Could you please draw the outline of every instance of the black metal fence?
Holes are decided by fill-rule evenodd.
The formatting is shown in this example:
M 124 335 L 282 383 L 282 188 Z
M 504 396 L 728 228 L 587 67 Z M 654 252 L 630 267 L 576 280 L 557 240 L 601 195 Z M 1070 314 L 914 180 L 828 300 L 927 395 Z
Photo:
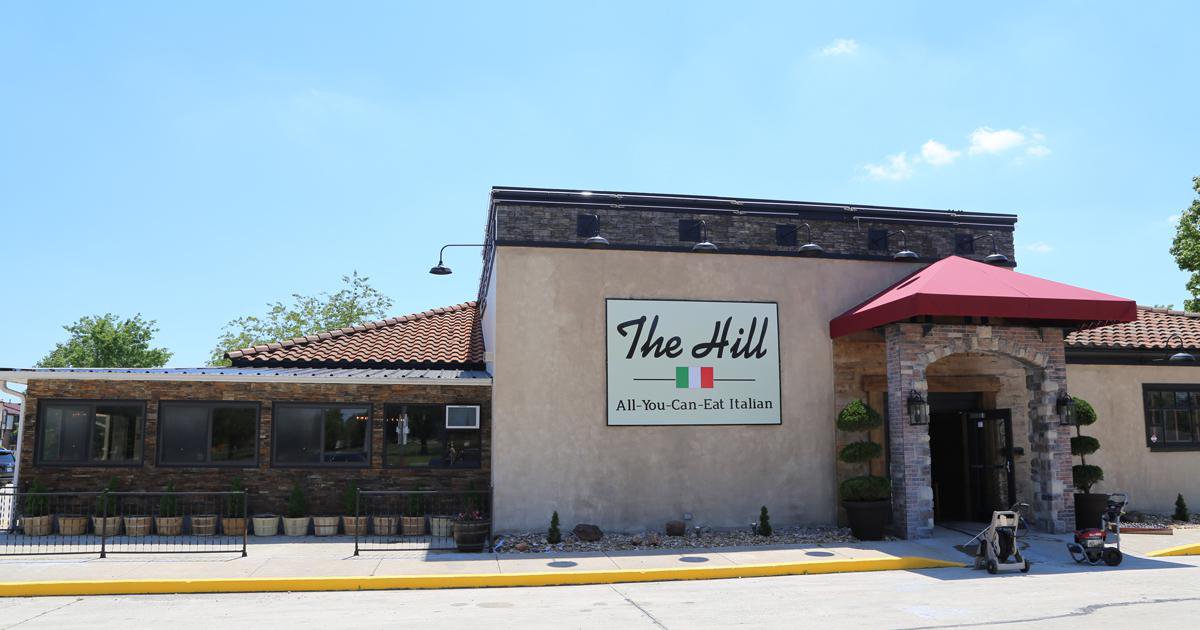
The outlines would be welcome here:
M 492 504 L 490 491 L 375 491 L 358 490 L 354 521 L 345 520 L 345 532 L 355 536 L 355 556 L 364 551 L 444 550 L 477 551 L 489 550 L 492 546 L 491 525 Z
M 20 492 L 0 492 L 0 555 L 98 554 L 102 558 L 110 554 L 143 553 L 238 553 L 246 557 L 246 494 L 241 492 Z

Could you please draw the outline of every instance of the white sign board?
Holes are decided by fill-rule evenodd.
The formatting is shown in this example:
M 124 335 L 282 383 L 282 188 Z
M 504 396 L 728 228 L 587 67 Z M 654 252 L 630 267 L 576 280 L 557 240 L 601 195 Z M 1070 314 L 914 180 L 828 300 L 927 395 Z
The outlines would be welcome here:
M 770 302 L 746 302 L 610 299 L 606 300 L 607 416 L 609 425 L 686 425 L 781 424 L 778 304 Z

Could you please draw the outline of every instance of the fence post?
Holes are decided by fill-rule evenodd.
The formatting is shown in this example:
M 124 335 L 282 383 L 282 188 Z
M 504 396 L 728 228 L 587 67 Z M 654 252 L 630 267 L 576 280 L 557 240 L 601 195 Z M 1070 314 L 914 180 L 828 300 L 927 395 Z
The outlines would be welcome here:
M 356 487 L 355 520 L 355 543 L 354 556 L 359 556 L 359 538 L 362 527 L 362 523 L 360 519 L 361 499 L 361 489 Z
M 102 505 L 101 532 L 101 543 L 100 558 L 106 558 L 106 541 L 109 529 L 108 514 L 108 489 L 102 491 L 100 501 Z
M 250 524 L 248 512 L 247 497 L 247 493 L 243 490 L 241 493 L 243 524 L 242 557 L 247 557 L 247 546 L 248 532 Z

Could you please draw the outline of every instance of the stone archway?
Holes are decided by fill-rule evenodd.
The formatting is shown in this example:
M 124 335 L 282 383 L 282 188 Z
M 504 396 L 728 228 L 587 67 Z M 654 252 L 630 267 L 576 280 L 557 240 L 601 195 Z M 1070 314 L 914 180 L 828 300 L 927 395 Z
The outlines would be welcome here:
M 905 538 L 930 537 L 933 526 L 933 498 L 928 425 L 911 425 L 907 410 L 908 392 L 915 390 L 928 397 L 927 366 L 952 354 L 973 353 L 997 354 L 1015 359 L 1025 370 L 1029 398 L 1030 484 L 1034 491 L 1033 518 L 1035 526 L 1051 532 L 1068 531 L 1074 519 L 1069 432 L 1059 427 L 1055 406 L 1059 394 L 1066 391 L 1066 375 L 1063 337 L 1060 329 L 1011 326 L 920 324 L 889 324 L 884 330 L 887 363 L 890 458 L 895 524 Z

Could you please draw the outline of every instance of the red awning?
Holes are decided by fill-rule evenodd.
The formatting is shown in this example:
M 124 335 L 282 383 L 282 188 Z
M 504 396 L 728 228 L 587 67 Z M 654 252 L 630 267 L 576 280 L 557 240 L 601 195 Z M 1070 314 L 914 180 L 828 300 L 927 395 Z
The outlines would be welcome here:
M 1135 301 L 1043 279 L 952 255 L 918 271 L 855 308 L 830 321 L 830 335 L 834 338 L 919 316 L 993 317 L 1077 322 L 1087 324 L 1129 322 L 1138 319 Z

